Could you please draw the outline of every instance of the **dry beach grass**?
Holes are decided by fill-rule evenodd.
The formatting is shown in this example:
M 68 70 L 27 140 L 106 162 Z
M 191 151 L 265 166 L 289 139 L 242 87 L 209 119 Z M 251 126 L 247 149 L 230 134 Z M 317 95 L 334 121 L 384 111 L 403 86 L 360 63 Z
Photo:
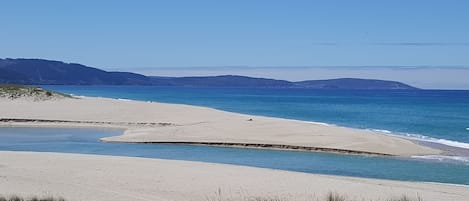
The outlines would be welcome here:
M 39 197 L 35 196 L 27 197 L 17 196 L 19 195 L 1 196 L 0 194 L 0 201 L 65 201 L 65 199 L 63 198 L 55 198 L 51 196 Z
M 43 89 L 44 88 L 30 86 L 14 85 L 10 85 L 0 84 L 0 98 L 13 100 L 22 99 L 32 101 L 37 101 L 54 100 L 66 98 L 72 98 L 72 96 L 52 91 Z
M 37 196 L 24 197 L 16 195 L 4 196 L 0 196 L 0 201 L 67 201 L 63 198 L 56 198 L 52 196 L 37 197 Z M 278 198 L 256 197 L 247 197 L 242 199 L 234 200 L 221 198 L 210 198 L 206 201 L 294 201 L 292 200 Z M 345 196 L 340 195 L 336 193 L 328 193 L 324 199 L 316 199 L 304 200 L 307 201 L 354 201 L 352 200 L 347 200 Z M 424 201 L 422 198 L 412 199 L 406 196 L 400 196 L 402 197 L 383 200 L 384 201 Z M 367 201 L 372 201 L 371 199 Z M 361 200 L 364 201 L 366 200 Z M 378 200 L 373 200 L 376 201 Z

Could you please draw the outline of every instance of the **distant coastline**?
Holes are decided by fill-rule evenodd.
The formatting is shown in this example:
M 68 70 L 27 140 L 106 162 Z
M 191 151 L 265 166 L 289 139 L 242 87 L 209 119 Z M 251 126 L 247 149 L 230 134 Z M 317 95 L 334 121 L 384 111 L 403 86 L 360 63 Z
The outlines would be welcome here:
M 245 87 L 268 88 L 300 88 L 330 90 L 340 89 L 355 90 L 417 90 L 418 88 L 399 82 L 393 81 L 369 79 L 347 78 L 343 78 L 324 80 L 310 80 L 294 82 L 283 80 L 250 77 L 234 75 L 207 76 L 199 77 L 171 77 L 149 76 L 127 72 L 109 72 L 79 64 L 69 63 L 39 59 L 0 59 L 0 84 L 50 85 L 135 85 L 158 86 L 210 87 Z

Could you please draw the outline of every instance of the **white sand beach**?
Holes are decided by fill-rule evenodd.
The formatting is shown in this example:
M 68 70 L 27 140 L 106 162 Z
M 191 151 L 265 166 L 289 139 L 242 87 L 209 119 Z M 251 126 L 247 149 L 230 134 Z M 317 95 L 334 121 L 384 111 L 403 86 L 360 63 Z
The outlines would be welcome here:
M 0 0 L 0 168 L 0 201 L 469 201 L 469 0 L 449 1 L 386 1 L 308 0 L 296 1 L 242 0 L 222 1 L 166 0 L 123 1 L 63 0 Z
M 442 151 L 419 145 L 405 139 L 385 135 L 367 130 L 356 129 L 318 123 L 232 113 L 209 108 L 185 105 L 157 103 L 101 98 L 82 97 L 78 99 L 65 99 L 49 101 L 7 100 L 0 100 L 0 119 L 29 119 L 25 122 L 14 120 L 0 122 L 0 126 L 42 126 L 59 127 L 63 126 L 76 127 L 112 127 L 126 129 L 123 135 L 102 139 L 106 141 L 125 142 L 170 142 L 239 144 L 262 144 L 324 148 L 332 150 L 339 150 L 402 156 L 438 154 Z M 34 120 L 49 120 L 44 122 L 32 121 Z
M 0 151 L 0 194 L 41 195 L 63 196 L 69 200 L 194 200 L 246 200 L 253 197 L 278 198 L 285 200 L 312 200 L 321 199 L 329 192 L 336 192 L 355 200 L 372 199 L 382 200 L 403 195 L 424 198 L 425 201 L 465 201 L 469 195 L 468 186 L 463 186 L 382 180 L 320 175 L 229 165 L 182 161 L 106 156 L 51 153 L 18 152 Z M 96 127 L 119 128 L 125 130 L 124 135 L 106 138 L 105 141 L 130 142 L 204 142 L 270 144 L 313 147 L 404 156 L 441 153 L 440 151 L 426 147 L 404 139 L 388 136 L 370 131 L 336 126 L 318 123 L 248 115 L 226 112 L 203 107 L 101 98 L 82 97 L 78 99 L 65 99 L 45 101 L 17 100 L 0 100 L 0 126 L 61 127 Z
M 82 201 L 108 201 L 123 200 L 148 201 L 181 200 L 204 201 L 247 200 L 254 197 L 273 198 L 279 198 L 286 201 L 323 199 L 328 192 L 336 192 L 346 196 L 351 200 L 384 200 L 405 194 L 414 199 L 418 196 L 427 201 L 467 201 L 469 194 L 469 187 L 463 186 L 409 182 L 320 175 L 229 165 L 183 161 L 107 156 L 85 155 L 54 153 L 10 152 L 0 151 L 0 194 L 17 194 L 26 196 L 35 195 L 46 195 L 61 196 L 69 200 Z

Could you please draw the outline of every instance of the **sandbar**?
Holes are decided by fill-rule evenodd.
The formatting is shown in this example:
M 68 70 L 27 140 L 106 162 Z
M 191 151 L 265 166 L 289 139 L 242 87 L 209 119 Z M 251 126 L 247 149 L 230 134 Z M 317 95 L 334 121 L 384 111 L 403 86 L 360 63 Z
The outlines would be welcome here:
M 428 147 L 409 140 L 387 135 L 369 130 L 350 128 L 320 123 L 234 113 L 210 108 L 187 105 L 112 99 L 108 98 L 80 97 L 80 98 L 45 101 L 13 100 L 0 100 L 0 126 L 79 127 L 100 127 L 119 128 L 124 130 L 123 135 L 104 138 L 102 140 L 108 142 L 157 143 L 189 143 L 207 145 L 247 147 L 335 152 L 343 153 L 400 156 L 428 155 L 441 154 L 441 150 Z

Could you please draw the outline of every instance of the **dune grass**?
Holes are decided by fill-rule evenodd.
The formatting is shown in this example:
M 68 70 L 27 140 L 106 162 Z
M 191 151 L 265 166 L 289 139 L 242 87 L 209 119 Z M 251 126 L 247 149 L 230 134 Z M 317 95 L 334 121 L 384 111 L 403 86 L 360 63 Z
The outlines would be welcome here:
M 354 200 L 350 200 L 345 197 L 345 196 L 337 194 L 338 193 L 328 193 L 324 201 L 356 201 Z M 413 199 L 405 195 L 401 196 L 401 197 L 386 199 L 382 201 L 423 201 L 423 199 L 421 197 L 417 196 L 417 198 Z M 363 199 L 363 201 L 368 201 L 365 199 Z
M 324 201 L 356 201 L 354 200 L 350 200 L 345 197 L 345 196 L 337 194 L 338 193 L 328 193 Z M 418 196 L 414 199 L 411 198 L 405 195 L 403 195 L 403 196 L 395 198 L 391 198 L 383 200 L 384 201 L 423 201 L 423 199 L 422 198 Z M 368 200 L 370 201 L 380 201 L 382 200 Z M 364 199 L 362 200 L 365 201 L 369 201 L 365 199 Z M 319 199 L 318 201 L 320 201 Z
M 329 193 L 323 198 L 316 198 L 312 197 L 304 201 L 425 201 L 418 196 L 414 199 L 404 195 L 400 197 L 381 200 L 367 200 L 369 199 L 353 200 L 347 199 L 346 196 L 341 195 L 337 193 Z M 222 196 L 219 191 L 216 196 L 205 199 L 208 201 L 299 201 L 296 199 L 291 199 L 276 197 L 251 197 L 247 196 L 242 198 L 226 198 Z M 51 196 L 41 197 L 33 196 L 35 197 L 24 197 L 13 195 L 7 197 L 0 195 L 0 201 L 66 201 L 65 199 L 60 197 L 56 198 Z
M 7 196 L 9 197 L 1 196 L 0 194 L 0 201 L 65 201 L 65 199 L 63 198 L 55 198 L 51 196 L 41 197 L 34 196 L 32 197 L 27 197 L 27 198 L 15 195 Z
M 39 87 L 29 86 L 18 85 L 4 84 L 0 84 L 0 97 L 9 98 L 9 99 L 26 98 L 33 98 L 39 100 L 44 100 L 62 98 L 72 98 L 72 96 L 65 94 L 57 92 L 44 89 Z
M 425 201 L 421 197 L 417 196 L 416 198 L 412 198 L 408 196 L 404 195 L 397 197 L 385 199 L 372 200 L 363 198 L 358 200 L 349 199 L 345 196 L 337 193 L 329 193 L 325 196 L 321 197 L 311 196 L 307 199 L 304 200 L 295 198 L 284 198 L 276 196 L 269 197 L 245 196 L 241 196 L 241 198 L 227 197 L 222 196 L 221 191 L 218 191 L 215 196 L 207 198 L 206 201 Z

